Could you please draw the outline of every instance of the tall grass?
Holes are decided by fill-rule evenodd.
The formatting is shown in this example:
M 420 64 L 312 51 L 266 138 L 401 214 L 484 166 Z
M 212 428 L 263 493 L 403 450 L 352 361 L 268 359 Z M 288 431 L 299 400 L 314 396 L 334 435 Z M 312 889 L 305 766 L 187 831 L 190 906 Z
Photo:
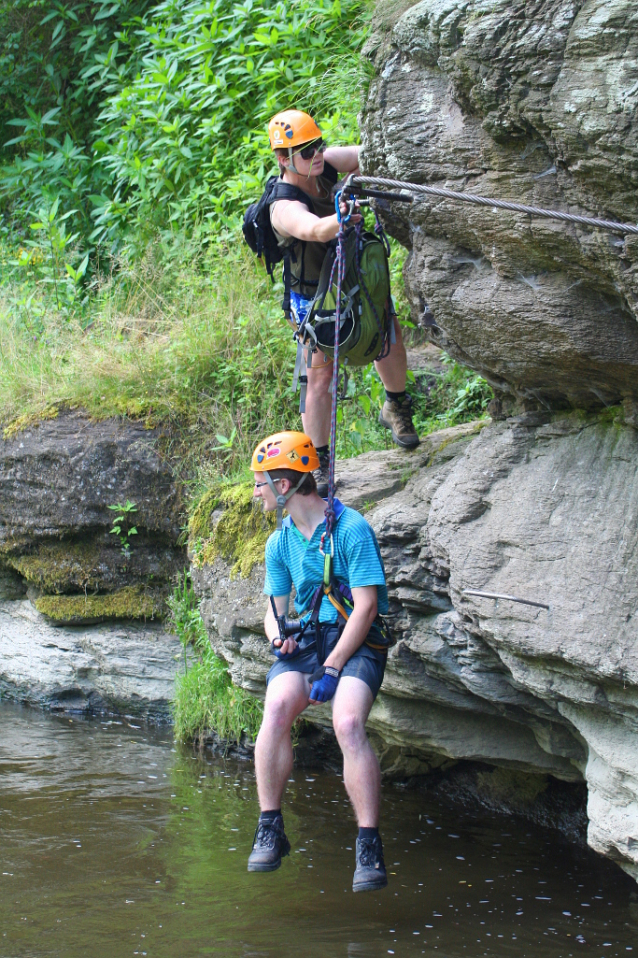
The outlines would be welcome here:
M 197 598 L 186 575 L 169 602 L 173 626 L 184 648 L 184 672 L 177 676 L 173 711 L 175 736 L 178 741 L 191 742 L 212 731 L 227 744 L 240 743 L 245 736 L 253 742 L 260 727 L 263 710 L 261 702 L 240 688 L 233 686 L 226 665 L 213 653 L 198 607 Z M 188 653 L 196 655 L 195 662 L 188 664 Z
M 37 303 L 15 308 L 20 289 L 16 280 L 0 289 L 0 416 L 5 426 L 16 417 L 39 414 L 54 407 L 81 407 L 97 418 L 123 414 L 153 423 L 173 423 L 181 429 L 209 437 L 209 449 L 223 461 L 246 454 L 260 433 L 270 430 L 273 423 L 296 421 L 295 405 L 290 388 L 294 358 L 289 329 L 282 320 L 279 295 L 246 251 L 228 248 L 223 256 L 213 255 L 196 265 L 187 261 L 171 268 L 150 251 L 140 264 L 120 272 L 116 277 L 103 277 L 93 294 L 92 315 L 85 329 L 79 320 L 56 314 L 46 290 L 40 290 Z M 35 305 L 46 314 L 36 318 Z

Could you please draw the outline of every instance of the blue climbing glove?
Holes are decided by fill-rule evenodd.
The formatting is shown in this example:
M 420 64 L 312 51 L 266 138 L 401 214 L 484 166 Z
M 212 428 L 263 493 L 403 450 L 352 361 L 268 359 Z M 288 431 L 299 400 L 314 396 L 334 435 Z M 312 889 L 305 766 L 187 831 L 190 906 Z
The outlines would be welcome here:
M 271 653 L 281 660 L 288 660 L 296 657 L 300 652 L 299 637 L 299 633 L 287 636 L 288 639 L 292 638 L 298 643 L 295 649 L 291 652 L 286 652 L 288 653 L 281 652 L 280 648 L 275 646 L 273 641 L 271 644 Z
M 338 670 L 329 666 L 322 666 L 309 677 L 312 684 L 309 698 L 311 702 L 323 703 L 332 699 L 336 691 L 339 680 L 340 674 Z

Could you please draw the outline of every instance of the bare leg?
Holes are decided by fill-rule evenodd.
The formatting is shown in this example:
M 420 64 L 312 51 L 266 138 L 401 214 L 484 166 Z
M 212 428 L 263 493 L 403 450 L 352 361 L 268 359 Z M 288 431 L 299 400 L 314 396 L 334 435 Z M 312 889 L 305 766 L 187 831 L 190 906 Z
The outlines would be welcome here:
M 295 718 L 307 707 L 310 688 L 308 678 L 305 674 L 297 672 L 285 672 L 275 677 L 270 683 L 267 689 L 263 721 L 257 738 L 255 750 L 255 763 L 259 802 L 262 812 L 280 808 L 285 786 L 292 770 L 293 758 L 290 731 Z
M 373 694 L 363 680 L 345 675 L 339 682 L 333 705 L 333 726 L 344 757 L 344 782 L 355 811 L 357 822 L 360 827 L 378 827 L 381 779 L 378 760 L 369 743 L 365 730 L 366 721 L 373 703 Z
M 385 387 L 391 392 L 403 392 L 406 387 L 407 358 L 400 325 L 395 317 L 394 324 L 396 341 L 392 346 L 387 357 L 375 363 L 376 369 Z
M 308 382 L 306 398 L 306 412 L 302 414 L 303 431 L 311 438 L 315 446 L 324 446 L 329 443 L 330 435 L 331 395 L 330 389 L 332 381 L 333 369 L 332 361 L 324 362 L 325 356 L 321 353 L 317 353 L 312 355 L 315 365 L 307 370 Z

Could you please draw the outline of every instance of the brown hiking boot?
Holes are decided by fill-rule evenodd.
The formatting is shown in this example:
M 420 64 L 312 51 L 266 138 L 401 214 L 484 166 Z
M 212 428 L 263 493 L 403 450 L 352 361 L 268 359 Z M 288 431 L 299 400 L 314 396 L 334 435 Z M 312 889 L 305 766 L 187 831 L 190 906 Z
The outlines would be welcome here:
M 402 401 L 386 400 L 379 415 L 379 422 L 391 431 L 393 441 L 398 445 L 405 448 L 413 448 L 419 444 L 419 438 L 413 423 L 411 410 L 412 402 L 408 395 Z
M 326 453 L 321 453 L 318 455 L 319 461 L 319 467 L 312 472 L 316 482 L 318 495 L 325 499 L 328 495 L 329 463 L 329 455 Z

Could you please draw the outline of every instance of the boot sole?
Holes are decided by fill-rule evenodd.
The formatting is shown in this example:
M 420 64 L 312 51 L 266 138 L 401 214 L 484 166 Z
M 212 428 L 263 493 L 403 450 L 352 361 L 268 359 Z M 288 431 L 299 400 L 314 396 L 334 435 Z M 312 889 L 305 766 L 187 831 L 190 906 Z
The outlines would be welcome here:
M 383 426 L 391 431 L 392 440 L 398 445 L 404 448 L 414 448 L 420 444 L 420 440 L 417 435 L 414 440 L 406 441 L 400 438 L 395 432 L 391 424 L 384 419 L 380 413 L 378 422 Z
M 380 890 L 388 885 L 387 877 L 382 881 L 372 881 L 353 884 L 353 892 L 357 893 L 358 892 Z
M 247 872 L 271 872 L 277 870 L 281 865 L 281 857 L 278 861 L 272 864 L 253 864 L 249 863 L 247 867 Z
M 282 858 L 290 854 L 290 844 L 286 841 L 287 847 L 283 848 L 279 859 L 273 863 L 254 863 L 248 862 L 247 869 L 248 872 L 269 872 L 277 870 L 281 866 Z

